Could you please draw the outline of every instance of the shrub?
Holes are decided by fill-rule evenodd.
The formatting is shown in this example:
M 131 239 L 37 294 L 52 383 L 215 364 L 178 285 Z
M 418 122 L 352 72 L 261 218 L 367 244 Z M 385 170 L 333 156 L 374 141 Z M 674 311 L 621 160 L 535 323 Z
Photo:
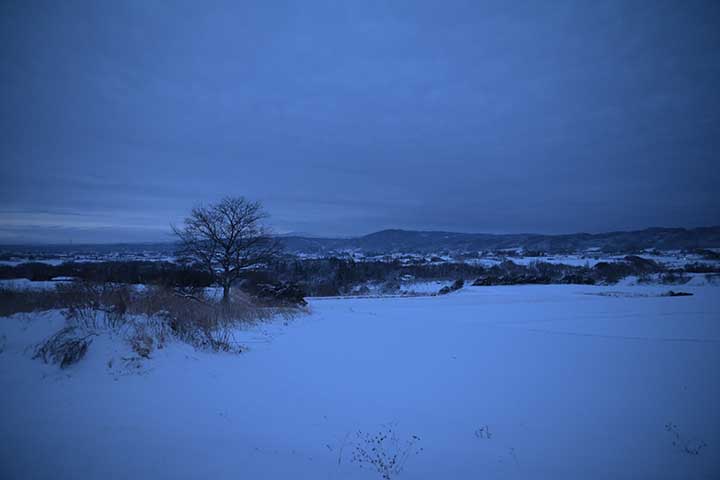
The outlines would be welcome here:
M 116 329 L 122 326 L 126 321 L 125 317 L 131 300 L 132 292 L 129 286 L 125 285 L 110 283 L 73 282 L 56 285 L 56 290 L 65 309 L 63 313 L 70 323 L 88 329 L 108 328 Z
M 365 433 L 358 430 L 352 458 L 352 462 L 359 464 L 361 468 L 367 466 L 375 469 L 383 480 L 389 480 L 401 473 L 410 455 L 420 453 L 423 449 L 416 446 L 420 439 L 417 435 L 412 435 L 410 439 L 402 441 L 394 430 L 392 426 L 388 426 L 376 434 Z
M 707 264 L 696 262 L 694 263 L 685 265 L 683 269 L 685 272 L 692 273 L 715 273 L 720 271 L 720 267 L 716 266 L 712 264 Z
M 137 355 L 143 358 L 149 358 L 151 352 L 155 343 L 153 337 L 141 326 L 137 327 L 129 338 L 130 346 Z
M 255 282 L 247 281 L 242 283 L 242 289 L 259 301 L 264 304 L 279 306 L 304 306 L 308 303 L 304 300 L 305 290 L 297 284 L 267 280 L 263 282 Z
M 439 295 L 444 295 L 462 289 L 464 286 L 464 280 L 460 279 L 456 279 L 452 285 L 441 288 L 438 292 Z
M 675 297 L 686 296 L 693 296 L 693 293 L 678 291 L 669 290 L 669 291 L 660 295 L 661 296 Z
M 67 326 L 50 337 L 37 347 L 33 358 L 40 358 L 46 363 L 50 363 L 59 364 L 61 368 L 65 368 L 77 362 L 84 357 L 91 342 L 93 334 L 89 334 L 73 326 Z
M 380 288 L 380 293 L 387 295 L 399 293 L 398 292 L 400 288 L 400 283 L 395 280 L 390 280 L 383 283 Z
M 643 258 L 639 256 L 635 255 L 628 255 L 624 257 L 624 261 L 633 267 L 634 271 L 637 273 L 648 273 L 657 272 L 661 270 L 661 266 L 656 262 L 652 260 Z
M 681 272 L 677 273 L 673 272 L 668 272 L 660 275 L 660 282 L 664 284 L 683 284 L 687 283 L 690 279 L 685 273 Z
M 593 274 L 600 282 L 609 283 L 615 283 L 624 278 L 636 272 L 633 269 L 627 262 L 598 262 L 593 269 Z
M 247 296 L 236 290 L 231 290 L 229 302 L 219 302 L 209 297 L 204 289 L 173 289 L 162 287 L 149 287 L 132 301 L 129 306 L 129 312 L 158 320 L 163 328 L 158 328 L 161 334 L 168 332 L 196 347 L 216 351 L 239 351 L 239 347 L 233 347 L 232 329 L 239 324 L 247 324 L 270 318 L 277 313 L 286 313 L 293 309 L 271 308 L 264 308 L 257 305 Z

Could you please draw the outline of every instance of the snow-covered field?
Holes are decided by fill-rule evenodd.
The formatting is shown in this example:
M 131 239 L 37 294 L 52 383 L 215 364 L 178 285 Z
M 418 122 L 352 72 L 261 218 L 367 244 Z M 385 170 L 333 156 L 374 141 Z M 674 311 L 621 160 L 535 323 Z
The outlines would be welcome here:
M 571 254 L 540 255 L 524 256 L 523 249 L 510 249 L 504 254 L 500 252 L 467 252 L 455 255 L 437 253 L 431 254 L 405 253 L 387 253 L 374 256 L 368 256 L 358 251 L 335 251 L 319 254 L 296 253 L 298 259 L 320 259 L 333 257 L 353 260 L 357 262 L 374 261 L 398 261 L 406 265 L 423 264 L 463 263 L 491 267 L 508 260 L 521 265 L 529 265 L 536 262 L 592 267 L 601 262 L 617 262 L 625 260 L 626 254 L 609 254 L 596 251 L 582 251 Z M 42 263 L 57 266 L 72 262 L 77 263 L 115 262 L 124 261 L 175 262 L 178 258 L 166 252 L 150 250 L 137 250 L 84 253 L 68 251 L 57 253 L 5 253 L 5 259 L 0 260 L 0 266 L 17 266 L 27 263 Z M 632 254 L 653 261 L 668 268 L 682 268 L 690 264 L 698 263 L 719 268 L 720 260 L 707 258 L 701 254 L 672 250 L 661 252 L 650 249 Z M 467 258 L 467 254 L 475 255 Z
M 131 351 L 116 338 L 97 337 L 85 359 L 64 371 L 32 359 L 28 347 L 59 328 L 63 319 L 57 312 L 0 319 L 0 478 L 210 479 L 382 479 L 372 466 L 351 461 L 358 447 L 367 447 L 364 435 L 392 431 L 398 443 L 392 449 L 390 437 L 381 442 L 389 455 L 408 453 L 400 478 L 417 479 L 624 479 L 720 479 L 720 288 L 711 286 L 682 286 L 695 296 L 664 298 L 665 286 L 622 286 L 598 287 L 565 285 L 555 286 L 468 287 L 454 294 L 432 297 L 310 300 L 312 313 L 290 322 L 261 325 L 241 334 L 250 351 L 239 355 L 204 353 L 174 342 L 142 363 L 128 360 Z

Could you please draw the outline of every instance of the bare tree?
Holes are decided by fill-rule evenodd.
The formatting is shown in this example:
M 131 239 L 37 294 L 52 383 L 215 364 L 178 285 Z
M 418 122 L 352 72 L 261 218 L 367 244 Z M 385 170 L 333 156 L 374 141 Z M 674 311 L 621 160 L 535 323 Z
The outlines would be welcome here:
M 226 197 L 216 204 L 195 207 L 185 220 L 183 228 L 171 227 L 181 243 L 179 254 L 187 257 L 202 265 L 223 289 L 223 302 L 227 302 L 231 285 L 246 271 L 269 261 L 279 253 L 279 246 L 263 223 L 267 216 L 260 203 L 249 201 L 242 197 Z

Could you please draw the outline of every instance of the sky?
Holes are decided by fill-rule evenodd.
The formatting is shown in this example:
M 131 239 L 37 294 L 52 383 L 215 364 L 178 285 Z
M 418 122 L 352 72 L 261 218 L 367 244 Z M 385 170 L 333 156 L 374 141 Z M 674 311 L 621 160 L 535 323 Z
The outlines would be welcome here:
M 194 205 L 238 195 L 263 202 L 275 231 L 328 236 L 360 235 L 387 228 L 502 233 L 562 233 L 641 229 L 653 226 L 695 227 L 720 224 L 720 1 L 433 1 L 282 2 L 278 1 L 34 1 L 0 2 L 0 106 L 0 243 L 128 242 L 169 240 L 169 223 L 179 223 Z

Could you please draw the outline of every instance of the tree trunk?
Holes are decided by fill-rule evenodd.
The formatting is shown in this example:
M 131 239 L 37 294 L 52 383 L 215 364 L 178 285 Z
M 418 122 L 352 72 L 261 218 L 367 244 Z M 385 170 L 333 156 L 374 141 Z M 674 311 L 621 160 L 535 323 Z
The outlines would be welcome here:
M 223 303 L 227 303 L 229 301 L 230 285 L 228 284 L 223 284 L 223 294 L 222 301 Z

